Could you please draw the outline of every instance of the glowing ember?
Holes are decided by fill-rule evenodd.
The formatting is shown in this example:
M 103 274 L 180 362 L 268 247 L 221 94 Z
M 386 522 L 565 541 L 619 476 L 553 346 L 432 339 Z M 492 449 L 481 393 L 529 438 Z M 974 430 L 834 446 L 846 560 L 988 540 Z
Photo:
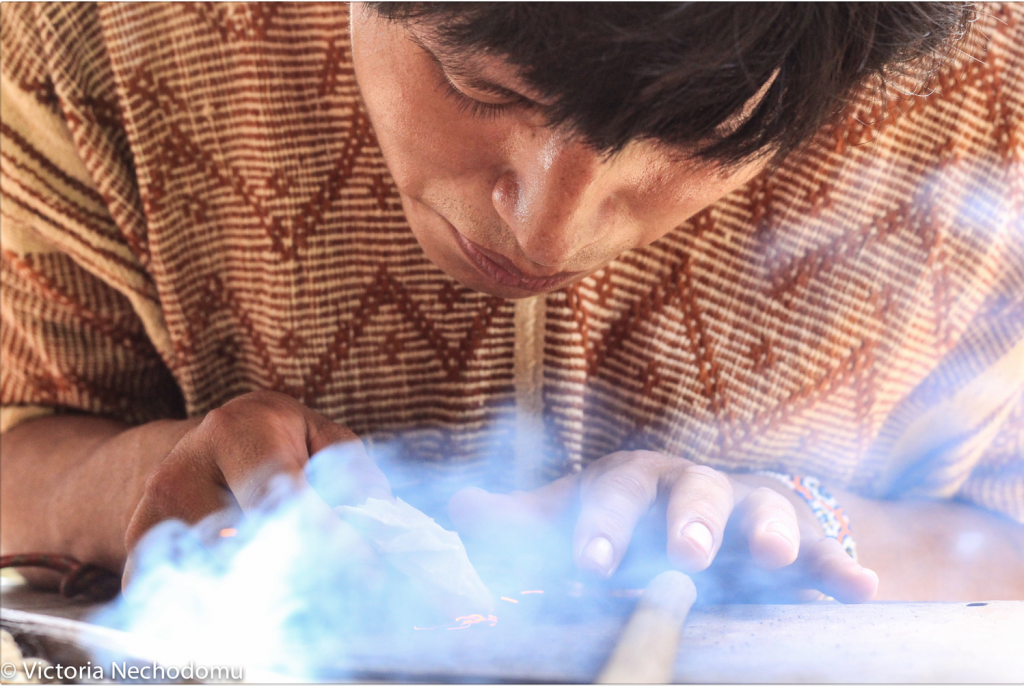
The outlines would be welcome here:
M 457 617 L 451 625 L 444 625 L 428 627 L 423 627 L 413 626 L 414 630 L 421 631 L 440 629 L 453 630 L 466 629 L 473 625 L 486 623 L 490 626 L 495 626 L 497 622 L 497 617 L 493 615 L 474 614 L 465 616 Z M 543 594 L 544 590 L 528 590 L 519 592 L 523 595 L 532 594 Z M 500 596 L 500 599 L 515 604 L 519 604 L 519 600 L 504 596 Z
M 464 629 L 474 624 L 485 622 L 489 622 L 490 626 L 494 626 L 497 622 L 497 617 L 493 615 L 487 615 L 487 616 L 476 614 L 456 618 L 456 622 L 462 622 L 462 626 L 448 627 L 448 630 Z
M 219 531 L 220 537 L 233 537 L 237 535 L 237 529 L 233 528 L 226 528 Z
M 416 631 L 429 630 L 433 630 L 443 628 L 450 630 L 466 629 L 475 624 L 489 623 L 489 626 L 495 626 L 497 622 L 497 617 L 493 615 L 474 614 L 465 616 L 457 617 L 453 623 L 457 626 L 446 625 L 431 627 L 413 627 Z

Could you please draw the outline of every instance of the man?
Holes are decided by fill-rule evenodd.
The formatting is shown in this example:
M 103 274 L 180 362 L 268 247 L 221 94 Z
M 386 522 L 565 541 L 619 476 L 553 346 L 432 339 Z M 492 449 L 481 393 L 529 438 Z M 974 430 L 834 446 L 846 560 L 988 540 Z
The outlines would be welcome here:
M 456 468 L 496 492 L 462 489 L 448 504 L 453 524 L 472 539 L 522 523 L 571 518 L 573 563 L 599 577 L 614 574 L 648 510 L 661 519 L 669 561 L 687 572 L 726 566 L 754 570 L 782 596 L 815 589 L 844 600 L 1024 597 L 1024 480 L 1021 476 L 1024 256 L 1021 243 L 1021 12 L 1012 6 L 979 9 L 971 40 L 960 40 L 973 14 L 955 5 L 368 6 L 337 6 L 21 6 L 4 9 L 3 552 L 64 552 L 118 571 L 142 535 L 163 518 L 195 522 L 224 507 L 259 508 L 275 475 L 301 481 L 309 457 L 338 442 L 389 435 L 442 478 Z M 342 466 L 352 483 L 331 505 L 390 495 L 390 485 L 368 455 L 350 453 Z M 872 86 L 881 74 L 896 97 L 883 109 Z

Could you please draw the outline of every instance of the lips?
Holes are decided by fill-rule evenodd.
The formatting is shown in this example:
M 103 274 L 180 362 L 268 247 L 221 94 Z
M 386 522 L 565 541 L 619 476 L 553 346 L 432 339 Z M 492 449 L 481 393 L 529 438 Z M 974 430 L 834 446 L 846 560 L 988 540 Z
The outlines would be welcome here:
M 460 232 L 452 227 L 456 241 L 469 261 L 488 277 L 502 285 L 529 292 L 538 293 L 549 291 L 581 274 L 583 272 L 561 272 L 554 275 L 542 277 L 533 277 L 522 272 L 508 258 L 479 246 L 463 236 Z

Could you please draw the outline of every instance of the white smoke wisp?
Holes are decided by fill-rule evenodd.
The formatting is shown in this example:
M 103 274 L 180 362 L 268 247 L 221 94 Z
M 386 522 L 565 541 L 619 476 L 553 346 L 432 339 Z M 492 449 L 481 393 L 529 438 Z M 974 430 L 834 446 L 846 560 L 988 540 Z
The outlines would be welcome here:
M 448 623 L 439 601 L 372 552 L 364 539 L 324 502 L 325 489 L 329 498 L 348 489 L 342 474 L 322 466 L 345 462 L 327 459 L 317 463 L 319 469 L 306 471 L 315 489 L 298 489 L 283 480 L 275 484 L 272 507 L 243 517 L 218 512 L 192 528 L 179 521 L 165 521 L 148 533 L 135 553 L 137 561 L 124 596 L 92 619 L 95 623 L 129 632 L 138 645 L 146 645 L 166 664 L 199 664 L 241 666 L 250 671 L 274 673 L 300 679 L 337 678 L 346 673 L 348 639 L 367 634 L 383 633 L 400 636 L 412 633 L 414 627 Z

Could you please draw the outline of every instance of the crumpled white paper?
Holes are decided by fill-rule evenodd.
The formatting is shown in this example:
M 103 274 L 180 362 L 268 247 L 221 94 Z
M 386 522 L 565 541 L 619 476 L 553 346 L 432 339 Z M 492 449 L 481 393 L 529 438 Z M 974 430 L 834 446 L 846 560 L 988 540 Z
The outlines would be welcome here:
M 424 513 L 398 498 L 393 502 L 382 499 L 369 498 L 362 506 L 336 506 L 335 511 L 359 532 L 382 557 L 433 596 L 451 613 L 486 612 L 493 604 L 492 596 L 470 561 L 458 534 L 445 529 Z

